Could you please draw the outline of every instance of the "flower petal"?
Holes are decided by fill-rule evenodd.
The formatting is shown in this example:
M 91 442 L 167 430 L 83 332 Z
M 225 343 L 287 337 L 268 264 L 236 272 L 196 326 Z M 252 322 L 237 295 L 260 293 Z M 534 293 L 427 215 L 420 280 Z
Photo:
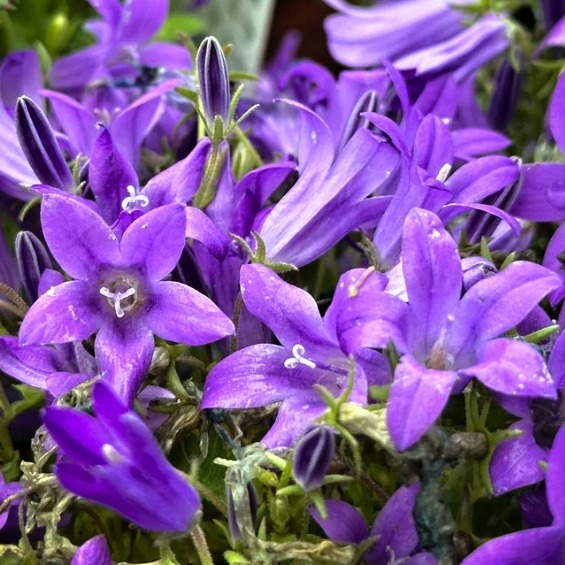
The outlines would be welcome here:
M 331 338 L 324 324 L 315 301 L 312 296 L 300 288 L 286 283 L 276 274 L 265 266 L 258 264 L 243 265 L 240 273 L 240 286 L 243 299 L 248 310 L 272 330 L 283 346 L 290 350 L 297 343 L 303 345 L 307 355 L 313 350 L 317 352 L 325 350 L 333 354 L 337 348 L 336 344 L 332 343 Z
M 545 475 L 539 463 L 545 461 L 547 457 L 547 451 L 536 444 L 532 435 L 534 425 L 530 422 L 523 420 L 512 425 L 509 429 L 524 431 L 522 435 L 510 438 L 497 445 L 489 463 L 489 468 L 494 494 L 498 496 L 512 490 L 534 484 L 543 480 Z
M 554 524 L 559 526 L 565 530 L 565 427 L 562 426 L 556 437 L 552 448 L 548 458 L 548 468 L 546 476 L 547 495 L 548 503 L 554 517 Z
M 154 348 L 153 334 L 147 326 L 134 318 L 133 320 L 114 320 L 110 323 L 106 323 L 100 328 L 95 341 L 95 356 L 100 369 L 103 373 L 103 378 L 124 401 L 130 406 L 139 385 L 149 368 Z
M 92 538 L 83 544 L 82 544 L 73 557 L 70 565 L 90 565 L 94 563 L 98 565 L 112 565 L 111 557 L 108 545 L 103 533 Z
M 474 376 L 489 388 L 507 395 L 533 397 L 538 396 L 556 398 L 556 386 L 542 357 L 533 347 L 526 343 L 504 338 L 491 340 L 481 345 L 477 352 L 478 364 L 463 370 L 459 372 L 469 376 Z
M 97 274 L 97 270 L 101 264 L 115 264 L 119 257 L 119 245 L 116 237 L 111 229 L 96 212 L 86 205 L 77 200 L 58 194 L 46 194 L 43 198 L 41 208 L 41 219 L 44 236 L 50 250 L 57 261 L 68 274 L 77 279 L 86 279 Z
M 147 316 L 147 323 L 154 333 L 165 340 L 196 346 L 210 343 L 234 333 L 235 328 L 231 320 L 208 298 L 189 286 L 176 282 L 166 282 L 155 283 L 152 295 L 155 302 Z
M 85 465 L 98 465 L 105 464 L 102 449 L 103 445 L 108 442 L 108 436 L 100 422 L 90 415 L 80 411 L 66 408 L 47 407 L 44 418 L 44 423 L 47 429 L 64 454 L 78 463 Z M 80 429 L 80 434 L 75 433 Z M 86 437 L 89 441 L 84 441 Z
M 186 219 L 184 206 L 180 204 L 170 204 L 150 211 L 135 220 L 126 230 L 122 238 L 120 246 L 123 262 L 128 265 L 137 265 L 146 267 L 147 277 L 151 280 L 159 281 L 172 271 L 180 259 L 185 243 Z
M 257 344 L 238 351 L 219 362 L 208 375 L 204 385 L 201 408 L 221 407 L 226 408 L 247 408 L 263 406 L 282 401 L 293 395 L 301 395 L 309 391 L 316 382 L 318 372 L 306 367 L 300 366 L 288 370 L 283 364 L 290 356 L 290 352 L 282 347 L 269 344 Z
M 109 130 L 105 128 L 100 134 L 94 146 L 89 166 L 88 176 L 90 185 L 99 207 L 101 215 L 108 224 L 114 223 L 122 210 L 122 201 L 128 196 L 127 187 L 131 185 L 136 189 L 139 181 L 132 166 L 121 154 L 114 144 Z
M 407 487 L 405 486 L 399 488 L 391 497 L 379 513 L 370 532 L 370 536 L 379 536 L 374 548 L 366 554 L 365 560 L 369 563 L 385 563 L 390 556 L 391 549 L 396 559 L 408 556 L 416 547 L 418 543 L 418 538 L 412 512 L 416 497 L 421 485 L 417 483 Z
M 552 290 L 562 285 L 560 277 L 544 267 L 530 262 L 516 261 L 508 265 L 502 272 L 476 283 L 464 296 L 460 305 L 461 318 L 466 320 L 466 325 L 469 329 L 473 328 L 479 339 L 488 339 L 496 337 L 516 326 L 537 305 L 540 300 Z M 468 336 L 460 336 L 459 340 L 461 348 Z
M 462 281 L 462 268 L 456 245 L 451 236 L 447 233 L 438 217 L 433 213 L 420 209 L 414 209 L 409 213 L 404 226 L 402 242 L 402 265 L 409 301 L 411 323 L 409 327 L 411 333 L 410 342 L 416 345 L 417 349 L 414 353 L 418 356 L 428 356 L 456 308 L 460 297 Z
M 387 407 L 387 426 L 392 439 L 397 449 L 402 451 L 408 448 L 421 438 L 439 417 L 449 398 L 452 387 L 457 380 L 457 373 L 450 371 L 440 371 L 426 368 L 419 363 L 410 355 L 404 355 L 395 371 L 394 381 L 391 386 Z
M 86 339 L 92 335 L 100 326 L 101 322 L 100 313 L 95 300 L 92 295 L 91 285 L 83 281 L 70 281 L 51 288 L 34 303 L 26 315 L 21 325 L 19 333 L 19 342 L 21 346 L 38 344 L 61 343 Z
M 562 562 L 565 538 L 565 529 L 553 526 L 520 531 L 515 533 L 502 536 L 487 542 L 462 561 L 461 565 L 533 565 L 555 565 Z
M 334 542 L 339 543 L 344 543 L 359 544 L 369 536 L 368 529 L 364 519 L 358 509 L 344 501 L 333 499 L 325 500 L 325 505 L 327 512 L 327 517 L 323 518 L 314 506 L 310 506 L 308 510 L 311 516 L 323 530 L 327 537 Z

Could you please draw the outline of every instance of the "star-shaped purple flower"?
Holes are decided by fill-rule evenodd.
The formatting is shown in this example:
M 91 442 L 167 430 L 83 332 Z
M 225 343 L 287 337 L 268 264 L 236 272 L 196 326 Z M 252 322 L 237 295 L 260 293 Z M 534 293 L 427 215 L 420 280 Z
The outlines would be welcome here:
M 242 266 L 240 281 L 242 296 L 247 309 L 272 330 L 282 345 L 258 344 L 241 349 L 218 363 L 207 377 L 204 387 L 201 408 L 251 408 L 281 402 L 276 422 L 261 442 L 271 448 L 289 446 L 328 408 L 314 384 L 321 384 L 337 397 L 347 384 L 349 361 L 337 343 L 335 320 L 336 306 L 347 297 L 348 279 L 359 277 L 363 269 L 357 269 L 345 274 L 340 280 L 334 299 L 323 319 L 314 300 L 306 291 L 285 282 L 268 268 L 258 264 Z M 372 355 L 360 360 L 350 400 L 361 403 L 367 403 L 367 372 L 380 384 L 386 383 L 389 377 L 384 357 L 370 351 Z M 374 280 L 374 285 L 383 284 L 384 278 Z
M 123 398 L 131 401 L 139 383 L 149 366 L 154 346 L 153 333 L 169 341 L 191 345 L 204 345 L 233 333 L 234 326 L 212 301 L 195 290 L 180 283 L 162 280 L 172 271 L 178 262 L 185 244 L 186 217 L 184 205 L 172 204 L 152 210 L 131 223 L 120 238 L 85 202 L 59 195 L 49 194 L 43 198 L 41 217 L 44 235 L 51 252 L 62 268 L 74 279 L 52 287 L 35 302 L 22 323 L 19 336 L 20 345 L 59 343 L 86 339 L 97 332 L 94 348 L 97 363 L 104 377 Z
M 512 396 L 536 397 L 556 397 L 556 387 L 542 358 L 536 350 L 522 341 L 499 337 L 522 321 L 545 295 L 560 285 L 560 279 L 549 270 L 537 264 L 516 261 L 502 271 L 475 284 L 461 297 L 463 275 L 457 246 L 436 215 L 426 210 L 415 208 L 409 213 L 403 229 L 401 260 L 408 304 L 397 301 L 398 316 L 391 328 L 390 315 L 380 308 L 382 300 L 362 285 L 358 295 L 345 302 L 338 316 L 338 333 L 343 350 L 356 353 L 366 347 L 386 347 L 391 338 L 402 357 L 397 366 L 388 401 L 387 422 L 392 439 L 399 450 L 407 449 L 422 437 L 442 412 L 454 387 L 461 391 L 472 376 L 492 390 Z

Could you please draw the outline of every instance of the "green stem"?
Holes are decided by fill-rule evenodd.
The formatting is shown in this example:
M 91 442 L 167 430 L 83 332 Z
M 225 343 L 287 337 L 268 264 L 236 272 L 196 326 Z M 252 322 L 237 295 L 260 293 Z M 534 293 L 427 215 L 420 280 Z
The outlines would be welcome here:
M 223 161 L 223 155 L 219 152 L 219 143 L 213 143 L 212 147 L 212 151 L 208 160 L 203 180 L 195 196 L 193 204 L 196 207 L 200 209 L 205 209 L 213 199 L 215 195 L 215 186 L 219 173 L 220 168 Z
M 171 363 L 167 371 L 167 384 L 170 391 L 173 392 L 178 399 L 185 402 L 191 400 L 190 396 L 187 392 L 182 384 L 178 375 L 176 371 L 175 365 L 175 361 L 171 359 Z
M 202 565 L 214 565 L 212 557 L 208 547 L 204 533 L 201 527 L 198 525 L 193 527 L 190 533 L 194 544 Z

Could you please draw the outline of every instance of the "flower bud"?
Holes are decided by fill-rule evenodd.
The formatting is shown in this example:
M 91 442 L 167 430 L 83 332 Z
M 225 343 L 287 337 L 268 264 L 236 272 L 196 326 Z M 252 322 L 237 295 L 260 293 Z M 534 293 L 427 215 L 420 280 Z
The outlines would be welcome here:
M 225 128 L 229 120 L 230 92 L 230 86 L 227 62 L 221 46 L 215 37 L 209 36 L 203 40 L 197 52 L 196 63 L 201 98 L 203 109 L 209 128 L 213 131 L 216 116 L 220 116 Z
M 62 189 L 69 190 L 74 187 L 74 181 L 49 123 L 39 106 L 31 99 L 25 96 L 20 96 L 16 104 L 15 121 L 18 139 L 23 152 L 32 169 L 42 183 Z
M 541 0 L 541 4 L 544 18 L 545 22 L 545 26 L 546 30 L 550 30 L 565 14 L 565 0 Z
M 505 58 L 502 62 L 497 71 L 494 82 L 495 86 L 488 113 L 488 119 L 492 128 L 500 131 L 504 131 L 510 123 L 515 111 L 521 86 L 523 73 L 515 69 L 509 60 Z
M 38 295 L 38 288 L 40 279 L 43 272 L 47 269 L 53 269 L 51 260 L 45 248 L 39 239 L 32 233 L 28 231 L 22 231 L 17 234 L 15 241 L 15 249 L 17 264 L 21 282 L 30 303 L 36 302 Z
M 247 480 L 239 468 L 232 468 L 229 473 L 230 483 L 226 482 L 226 493 L 228 516 L 228 524 L 231 536 L 234 542 L 241 540 L 246 544 L 250 535 L 254 536 L 257 526 L 256 521 L 258 504 L 255 488 L 251 482 Z
M 328 470 L 335 451 L 335 440 L 334 435 L 329 427 L 319 426 L 307 432 L 296 444 L 293 466 L 293 475 L 296 482 L 299 485 L 306 491 L 310 491 L 320 487 Z

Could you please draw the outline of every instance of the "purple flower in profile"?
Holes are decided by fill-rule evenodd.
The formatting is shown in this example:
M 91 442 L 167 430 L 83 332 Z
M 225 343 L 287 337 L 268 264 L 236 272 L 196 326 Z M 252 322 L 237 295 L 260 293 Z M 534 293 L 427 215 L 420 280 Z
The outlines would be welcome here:
M 327 518 L 323 519 L 317 509 L 312 507 L 309 511 L 314 520 L 320 525 L 328 537 L 334 542 L 359 544 L 371 536 L 378 536 L 375 545 L 364 556 L 365 563 L 373 565 L 388 565 L 392 563 L 402 563 L 406 565 L 435 565 L 436 561 L 431 553 L 423 552 L 410 556 L 416 550 L 418 543 L 418 538 L 412 514 L 412 510 L 420 485 L 415 484 L 408 487 L 403 486 L 394 493 L 379 513 L 370 531 L 368 529 L 364 519 L 358 509 L 341 500 L 326 500 L 325 504 L 328 512 Z
M 492 390 L 511 396 L 555 398 L 557 389 L 541 356 L 530 344 L 500 336 L 520 323 L 545 295 L 560 285 L 559 277 L 540 265 L 516 261 L 500 272 L 476 283 L 461 297 L 463 275 L 457 246 L 436 215 L 423 209 L 414 209 L 409 213 L 403 229 L 401 260 L 408 305 L 397 299 L 400 314 L 393 328 L 381 309 L 381 300 L 362 285 L 358 294 L 345 302 L 338 316 L 340 343 L 346 352 L 357 352 L 366 347 L 386 347 L 391 338 L 401 355 L 388 400 L 387 423 L 392 439 L 399 450 L 405 450 L 419 440 L 441 414 L 454 387 L 461 390 L 472 376 Z
M 21 325 L 19 336 L 20 345 L 59 343 L 87 339 L 97 331 L 94 347 L 97 364 L 104 377 L 123 398 L 131 402 L 139 383 L 149 366 L 154 346 L 154 333 L 164 339 L 189 345 L 203 345 L 231 334 L 234 330 L 233 324 L 209 299 L 193 289 L 180 283 L 162 280 L 175 268 L 185 245 L 186 218 L 184 205 L 172 204 L 152 210 L 131 223 L 120 238 L 85 202 L 65 196 L 49 194 L 43 198 L 41 217 L 45 239 L 53 255 L 60 265 L 74 280 L 53 286 L 34 303 Z
M 48 407 L 46 411 L 44 422 L 47 429 L 59 447 L 64 456 L 56 465 L 55 472 L 63 487 L 77 495 L 112 509 L 143 528 L 149 530 L 185 533 L 191 528 L 200 507 L 200 499 L 198 493 L 176 469 L 169 463 L 149 430 L 136 413 L 128 409 L 116 396 L 108 385 L 100 381 L 95 384 L 93 391 L 93 405 L 97 418 L 75 409 Z
M 565 553 L 565 427 L 562 427 L 557 435 L 552 449 L 549 455 L 546 477 L 546 492 L 548 504 L 553 516 L 553 524 L 549 526 L 530 529 L 502 536 L 488 542 L 481 546 L 465 559 L 461 565 L 529 565 L 534 563 L 538 565 L 556 565 L 562 563 Z

